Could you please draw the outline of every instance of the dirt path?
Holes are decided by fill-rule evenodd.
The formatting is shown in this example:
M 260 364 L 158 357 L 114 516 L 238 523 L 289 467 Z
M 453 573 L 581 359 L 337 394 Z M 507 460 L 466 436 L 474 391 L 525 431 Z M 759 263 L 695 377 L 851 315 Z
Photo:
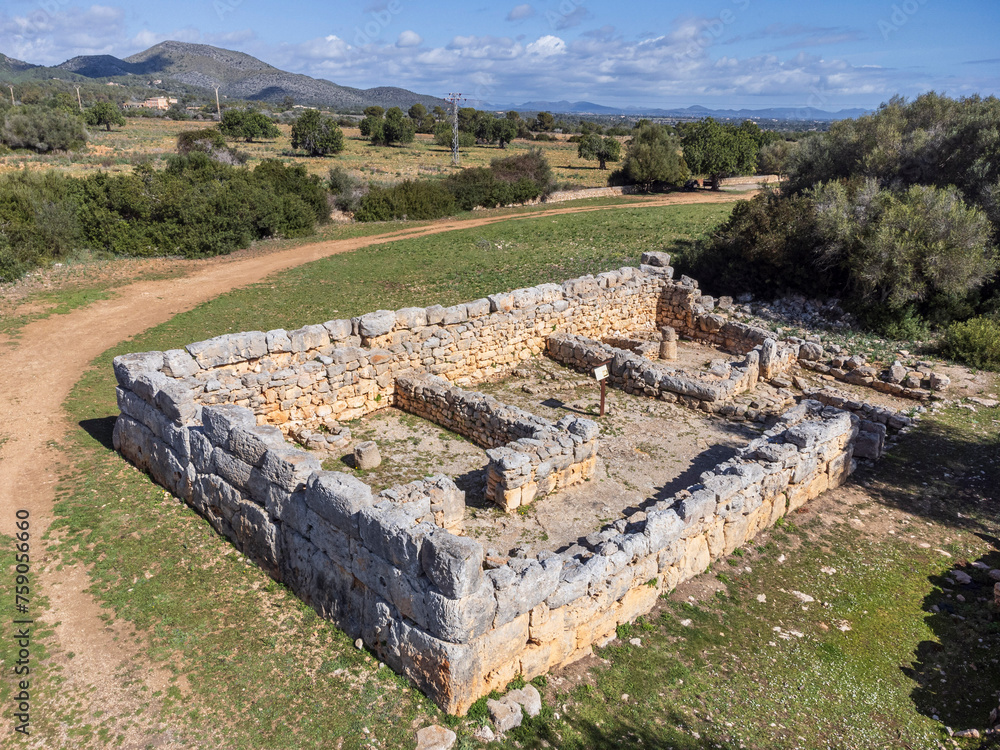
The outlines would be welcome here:
M 188 270 L 181 278 L 138 282 L 117 289 L 113 298 L 93 303 L 64 315 L 53 315 L 27 324 L 17 339 L 0 342 L 0 360 L 4 364 L 0 385 L 0 531 L 13 536 L 16 509 L 30 511 L 34 554 L 42 553 L 40 537 L 52 521 L 54 490 L 62 454 L 56 444 L 73 427 L 61 407 L 83 370 L 98 355 L 122 341 L 236 287 L 259 281 L 270 274 L 335 254 L 399 240 L 527 218 L 634 207 L 731 202 L 734 196 L 699 193 L 669 194 L 641 202 L 610 206 L 567 207 L 515 215 L 485 216 L 467 220 L 448 220 L 370 237 L 314 243 L 266 254 L 245 254 L 185 263 Z M 139 649 L 117 624 L 109 627 L 99 619 L 100 607 L 82 588 L 89 582 L 85 571 L 35 567 L 36 581 L 51 600 L 52 608 L 44 618 L 57 623 L 53 645 L 57 653 L 76 655 L 62 664 L 66 687 L 86 696 L 86 703 L 111 713 L 133 713 L 142 698 L 127 684 L 135 675 L 125 674 Z M 129 733 L 125 746 L 141 746 L 153 738 L 161 748 L 172 744 L 153 716 L 150 723 Z M 166 675 L 152 672 L 144 676 L 149 686 L 162 685 Z

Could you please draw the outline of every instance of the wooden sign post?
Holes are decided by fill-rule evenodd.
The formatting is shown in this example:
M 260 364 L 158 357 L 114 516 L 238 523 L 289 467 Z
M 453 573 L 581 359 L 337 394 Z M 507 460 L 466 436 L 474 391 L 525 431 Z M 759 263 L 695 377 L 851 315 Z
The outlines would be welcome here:
M 597 366 L 593 371 L 594 378 L 600 382 L 601 388 L 600 413 L 599 416 L 603 417 L 605 413 L 606 387 L 606 381 L 609 375 L 608 369 L 611 359 Z

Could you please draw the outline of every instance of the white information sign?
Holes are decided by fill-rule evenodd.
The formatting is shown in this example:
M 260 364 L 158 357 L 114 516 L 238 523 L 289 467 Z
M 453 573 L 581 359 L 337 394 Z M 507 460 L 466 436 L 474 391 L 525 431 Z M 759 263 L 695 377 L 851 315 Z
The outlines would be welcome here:
M 595 368 L 593 372 L 595 380 L 601 381 L 608 378 L 609 374 L 607 365 L 602 365 L 596 368 Z

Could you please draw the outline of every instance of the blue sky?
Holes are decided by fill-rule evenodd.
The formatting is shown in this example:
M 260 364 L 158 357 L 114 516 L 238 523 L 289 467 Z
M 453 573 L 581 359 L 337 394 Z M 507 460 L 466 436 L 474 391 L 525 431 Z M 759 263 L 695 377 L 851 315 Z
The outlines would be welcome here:
M 714 107 L 812 106 L 829 110 L 851 107 L 873 108 L 896 93 L 909 97 L 933 89 L 954 96 L 1000 92 L 1000 4 L 992 0 L 918 0 L 811 2 L 776 0 L 705 0 L 701 2 L 577 0 L 489 3 L 473 0 L 381 0 L 265 3 L 260 0 L 179 0 L 167 3 L 125 1 L 104 5 L 77 4 L 71 0 L 8 0 L 0 12 L 0 52 L 36 64 L 55 64 L 78 54 L 110 54 L 123 58 L 166 39 L 206 43 L 246 52 L 280 68 L 359 87 L 397 85 L 435 96 L 457 90 L 477 101 L 515 103 L 531 100 L 584 100 L 612 106 L 680 107 L 698 104 Z

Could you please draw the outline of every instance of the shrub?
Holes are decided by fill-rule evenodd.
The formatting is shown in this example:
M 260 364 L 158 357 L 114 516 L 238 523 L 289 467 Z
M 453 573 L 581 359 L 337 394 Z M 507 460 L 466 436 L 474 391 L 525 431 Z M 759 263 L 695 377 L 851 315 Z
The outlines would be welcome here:
M 467 211 L 479 206 L 496 205 L 493 201 L 497 189 L 498 181 L 491 170 L 483 167 L 473 167 L 464 169 L 447 177 L 445 181 L 445 186 L 454 196 L 457 207 L 461 210 Z
M 963 322 L 957 322 L 948 327 L 942 342 L 942 354 L 977 368 L 996 371 L 1000 369 L 1000 321 L 994 318 L 984 317 L 975 317 Z
M 310 156 L 323 156 L 341 152 L 345 146 L 343 133 L 338 125 L 330 118 L 322 117 L 317 110 L 307 110 L 292 124 L 291 143 L 293 149 L 303 148 Z
M 39 107 L 19 107 L 12 109 L 6 114 L 0 139 L 11 148 L 25 148 L 44 153 L 54 150 L 67 150 L 85 145 L 88 135 L 79 116 L 59 110 Z
M 81 247 L 123 255 L 151 255 L 176 254 L 191 258 L 226 253 L 268 236 L 304 236 L 328 218 L 327 194 L 318 177 L 310 176 L 302 166 L 287 167 L 276 161 L 264 161 L 252 171 L 219 163 L 204 152 L 193 151 L 187 155 L 169 157 L 166 169 L 158 173 L 146 165 L 138 165 L 132 174 L 99 173 L 80 180 L 53 173 L 42 175 L 19 173 L 0 178 L 0 278 L 12 280 L 34 266 L 63 257 Z
M 512 183 L 516 183 L 523 179 L 529 179 L 537 188 L 537 192 L 530 197 L 546 196 L 555 189 L 555 181 L 551 169 L 541 149 L 533 149 L 510 157 L 493 159 L 490 168 L 498 180 Z
M 391 187 L 385 188 L 373 185 L 361 200 L 359 209 L 355 212 L 355 218 L 360 221 L 386 221 L 394 219 L 426 220 L 439 218 L 454 213 L 455 199 L 445 186 L 437 182 L 408 180 Z
M 199 151 L 211 154 L 212 149 L 225 149 L 226 141 L 222 133 L 214 127 L 184 131 L 177 135 L 177 152 L 185 156 L 193 151 Z
M 344 212 L 353 212 L 358 209 L 362 197 L 365 191 L 360 182 L 341 167 L 334 167 L 329 170 L 328 186 L 331 193 L 334 197 L 334 206 Z
M 223 112 L 221 121 L 218 127 L 220 132 L 228 138 L 237 139 L 243 139 L 247 142 L 252 142 L 256 139 L 274 139 L 280 137 L 281 132 L 267 116 L 260 112 L 248 109 L 229 109 Z

